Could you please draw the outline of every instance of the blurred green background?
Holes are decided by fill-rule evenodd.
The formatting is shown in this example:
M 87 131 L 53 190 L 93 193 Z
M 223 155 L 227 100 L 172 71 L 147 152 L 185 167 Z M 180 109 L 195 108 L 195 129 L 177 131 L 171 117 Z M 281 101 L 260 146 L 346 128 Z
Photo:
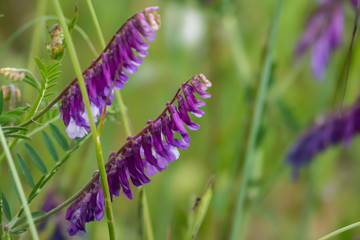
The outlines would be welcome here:
M 213 200 L 197 239 L 228 239 L 232 223 L 234 207 L 241 181 L 243 164 L 254 101 L 263 63 L 269 31 L 277 1 L 200 0 L 196 1 L 142 1 L 94 0 L 93 4 L 107 42 L 128 17 L 148 6 L 161 6 L 158 11 L 162 19 L 162 25 L 142 65 L 121 91 L 135 132 L 140 131 L 148 119 L 152 119 L 158 115 L 173 96 L 181 83 L 196 73 L 204 73 L 213 84 L 209 91 L 213 97 L 206 100 L 205 115 L 200 119 L 195 119 L 201 126 L 200 130 L 191 133 L 191 146 L 186 150 L 180 150 L 180 159 L 174 162 L 163 172 L 153 177 L 151 183 L 145 186 L 149 204 L 155 239 L 182 239 L 187 227 L 187 217 L 193 203 L 194 196 L 201 196 L 211 174 L 216 176 Z M 348 5 L 345 12 L 346 27 L 342 46 L 333 56 L 323 81 L 316 81 L 312 78 L 308 55 L 298 62 L 293 59 L 293 51 L 308 16 L 316 5 L 316 1 L 284 1 L 274 54 L 273 71 L 256 152 L 256 163 L 246 204 L 246 224 L 241 227 L 244 239 L 316 239 L 336 229 L 359 220 L 360 212 L 359 202 L 360 188 L 359 139 L 354 139 L 350 147 L 337 146 L 318 156 L 309 168 L 304 168 L 296 182 L 291 180 L 291 168 L 284 163 L 286 152 L 299 133 L 319 115 L 330 111 L 338 77 L 342 68 L 350 39 L 354 16 Z M 46 28 L 42 29 L 38 45 L 40 49 L 38 56 L 29 56 L 33 27 L 26 30 L 7 47 L 3 49 L 10 36 L 17 30 L 35 18 L 36 0 L 0 0 L 0 13 L 5 15 L 0 21 L 0 66 L 27 68 L 31 57 L 40 57 L 50 62 L 49 55 L 44 46 L 49 40 Z M 77 150 L 31 205 L 32 210 L 39 210 L 47 191 L 54 188 L 60 198 L 66 199 L 79 190 L 91 177 L 97 166 L 93 144 L 90 139 Z M 114 199 L 113 206 L 118 239 L 139 239 L 138 198 L 137 189 L 133 188 L 135 195 L 132 201 L 122 196 Z M 126 139 L 120 116 L 116 114 L 105 123 L 101 139 L 105 158 L 113 151 L 119 149 Z M 357 98 L 359 90 L 358 81 L 360 54 L 356 45 L 344 104 L 350 104 Z M 78 26 L 83 28 L 99 53 L 101 48 L 85 1 L 79 0 Z M 12 213 L 20 208 L 14 188 L 10 183 L 5 160 L 1 167 L 1 187 L 10 202 Z M 72 32 L 73 37 L 82 68 L 86 68 L 95 57 L 77 30 Z M 75 76 L 69 56 L 66 52 L 61 68 L 62 72 L 57 91 L 61 91 Z M 99 223 L 87 223 L 88 235 L 73 238 L 105 239 L 107 232 L 105 219 Z M 34 100 L 36 92 L 27 85 L 16 83 L 23 95 L 19 106 L 24 106 Z M 54 165 L 38 133 L 30 143 L 43 156 L 49 156 L 46 163 L 49 169 Z M 67 19 L 73 16 L 76 1 L 61 2 Z M 360 234 L 360 229 L 355 229 L 340 235 L 339 239 L 353 239 Z M 46 15 L 55 15 L 50 0 L 46 7 Z M 24 153 L 23 144 L 18 144 L 13 153 Z M 64 130 L 62 119 L 55 124 Z M 39 171 L 29 163 L 35 176 Z M 0 79 L 0 84 L 9 84 L 8 80 Z M 47 21 L 45 25 L 52 25 L 56 21 Z M 31 190 L 23 180 L 27 193 Z

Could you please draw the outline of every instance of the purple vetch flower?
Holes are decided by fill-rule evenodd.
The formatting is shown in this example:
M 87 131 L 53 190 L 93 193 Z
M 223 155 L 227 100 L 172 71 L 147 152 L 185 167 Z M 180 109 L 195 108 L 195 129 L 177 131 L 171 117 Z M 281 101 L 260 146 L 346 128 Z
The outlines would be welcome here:
M 94 219 L 99 221 L 103 217 L 104 211 L 104 200 L 102 188 L 100 182 L 95 182 L 89 190 L 83 193 L 82 197 L 77 199 L 68 209 L 65 218 L 71 222 L 66 231 L 71 235 L 69 236 L 74 236 L 78 231 L 82 231 L 86 232 L 85 225 L 88 222 L 94 221 Z
M 179 158 L 179 153 L 178 148 L 185 149 L 189 146 L 190 137 L 185 128 L 184 124 L 191 130 L 197 130 L 200 126 L 191 120 L 188 113 L 191 113 L 198 117 L 202 116 L 205 112 L 198 108 L 205 105 L 205 103 L 196 98 L 194 94 L 196 93 L 205 98 L 212 96 L 206 92 L 207 88 L 211 86 L 211 82 L 202 74 L 194 76 L 184 83 L 178 91 L 172 101 L 167 103 L 164 111 L 156 118 L 152 121 L 149 120 L 145 128 L 133 137 L 128 137 L 127 141 L 116 153 L 112 151 L 106 164 L 106 169 L 111 201 L 114 196 L 119 196 L 122 188 L 123 194 L 130 199 L 134 198 L 130 186 L 129 177 L 134 186 L 139 186 L 150 182 L 150 177 L 164 170 L 168 167 L 169 163 Z M 104 200 L 98 174 L 93 177 L 93 184 L 91 188 L 83 193 L 81 197 L 74 202 L 68 209 L 66 217 L 71 223 L 68 228 L 69 235 L 73 235 L 80 231 L 85 231 L 85 223 L 95 219 L 100 220 L 104 212 Z M 175 133 L 179 133 L 180 137 L 176 137 Z M 178 101 L 178 107 L 173 103 Z
M 83 72 L 86 86 L 88 92 L 91 105 L 91 110 L 96 122 L 98 116 L 102 114 L 103 109 L 106 105 L 110 105 L 113 98 L 113 91 L 118 90 L 124 87 L 124 83 L 128 81 L 130 74 L 135 73 L 142 62 L 142 58 L 146 56 L 149 45 L 144 39 L 149 41 L 153 41 L 155 37 L 155 32 L 160 28 L 160 15 L 156 14 L 157 7 L 150 7 L 132 16 L 127 21 L 114 36 L 101 55 L 95 59 L 89 68 Z M 89 122 L 79 87 L 77 83 L 71 87 L 71 92 L 64 95 L 60 107 L 61 115 L 66 126 L 66 131 L 70 138 L 82 137 L 86 135 L 90 128 Z
M 344 24 L 344 12 L 343 5 L 345 1 L 333 0 L 320 1 L 320 4 L 316 11 L 312 14 L 308 20 L 307 25 L 297 45 L 296 52 L 296 57 L 301 57 L 307 50 L 311 49 L 311 64 L 314 76 L 318 79 L 322 79 L 324 76 L 325 70 L 333 51 L 341 44 Z
M 298 139 L 292 146 L 288 152 L 286 160 L 293 168 L 295 177 L 297 176 L 300 167 L 307 164 L 319 153 L 323 151 L 328 147 L 342 142 L 347 146 L 350 144 L 351 140 L 355 135 L 360 133 L 360 97 L 351 108 L 342 110 L 341 112 L 336 111 L 330 115 L 318 119 L 313 126 L 303 132 Z

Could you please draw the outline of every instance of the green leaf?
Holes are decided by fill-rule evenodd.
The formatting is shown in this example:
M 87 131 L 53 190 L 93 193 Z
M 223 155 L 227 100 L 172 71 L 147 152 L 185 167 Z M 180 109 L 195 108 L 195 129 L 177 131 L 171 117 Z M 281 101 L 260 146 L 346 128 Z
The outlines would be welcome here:
M 46 166 L 43 161 L 38 154 L 29 144 L 25 143 L 25 147 L 31 159 L 40 171 L 44 174 L 48 173 L 47 172 L 47 170 Z
M 27 73 L 26 73 L 24 78 L 23 81 L 37 89 L 41 88 L 40 87 L 38 83 L 33 77 L 31 74 Z
M 50 126 L 50 127 L 52 134 L 58 143 L 64 151 L 68 150 L 69 148 L 69 147 L 68 143 L 66 139 L 59 129 L 55 125 L 51 123 Z
M 59 158 L 58 157 L 58 153 L 57 155 L 56 149 L 53 142 L 52 141 L 48 134 L 44 131 L 42 131 L 42 135 L 46 146 L 49 152 L 55 161 L 58 162 Z
M 197 200 L 193 208 L 193 210 L 197 211 L 196 214 L 191 233 L 192 237 L 192 239 L 195 239 L 197 235 L 198 231 L 204 220 L 206 214 L 209 208 L 213 194 L 214 184 L 214 176 L 213 176 L 209 179 L 206 190 L 202 197 L 198 199 Z
M 69 32 L 71 32 L 75 26 L 78 18 L 78 6 L 76 3 L 75 9 L 75 13 L 73 17 L 70 22 L 69 21 L 68 28 Z
M 293 113 L 291 109 L 285 101 L 279 100 L 278 99 L 277 103 L 279 110 L 280 113 L 286 125 L 295 133 L 297 133 L 300 129 L 300 125 Z
M 7 113 L 5 114 L 0 115 L 0 125 L 5 125 L 11 122 L 16 122 L 20 119 L 18 115 L 8 114 Z
M 10 133 L 9 134 L 5 134 L 6 137 L 10 138 L 10 137 L 14 138 L 18 138 L 26 140 L 31 140 L 31 138 L 27 136 L 22 134 Z
M 28 129 L 24 127 L 10 126 L 4 126 L 1 128 L 5 131 L 28 131 Z
M 13 115 L 17 115 L 21 116 L 25 111 L 24 108 L 18 107 L 20 108 L 16 108 L 11 110 L 5 113 L 8 114 Z
M 0 18 L 3 17 L 5 16 L 2 14 L 0 14 Z
M 31 214 L 32 218 L 36 218 L 46 213 L 43 211 L 35 211 L 37 212 L 32 212 Z M 19 225 L 20 225 L 26 221 L 26 217 L 25 217 L 21 219 L 15 223 L 12 227 L 13 228 L 14 228 Z
M 4 194 L 1 192 L 2 208 L 4 211 L 4 213 L 6 217 L 8 220 L 9 222 L 11 219 L 11 213 L 9 205 L 7 200 Z
M 17 154 L 16 155 L 17 159 L 19 163 L 21 170 L 25 177 L 28 183 L 31 187 L 32 188 L 34 188 L 35 185 L 28 165 L 24 159 L 23 159 L 21 155 Z
M 4 98 L 3 91 L 4 90 L 0 89 L 0 114 L 1 116 L 3 110 L 3 106 Z

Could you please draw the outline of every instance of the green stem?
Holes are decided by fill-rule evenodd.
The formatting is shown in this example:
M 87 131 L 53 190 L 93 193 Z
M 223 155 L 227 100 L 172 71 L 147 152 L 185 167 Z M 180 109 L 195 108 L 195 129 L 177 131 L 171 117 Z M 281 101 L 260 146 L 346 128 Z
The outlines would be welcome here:
M 265 60 L 259 89 L 256 99 L 255 109 L 252 116 L 252 123 L 250 131 L 250 135 L 247 149 L 245 157 L 245 161 L 243 171 L 243 175 L 239 193 L 238 196 L 235 211 L 234 219 L 231 232 L 230 239 L 235 240 L 240 236 L 239 230 L 241 229 L 242 222 L 243 220 L 245 199 L 247 194 L 247 190 L 250 178 L 252 173 L 255 147 L 256 143 L 256 139 L 258 135 L 259 130 L 267 91 L 270 77 L 271 66 L 272 62 L 273 54 L 273 50 L 275 43 L 275 38 L 277 31 L 281 9 L 282 4 L 284 0 L 278 0 L 277 8 L 271 31 L 269 40 L 268 49 Z
M 2 219 L 3 221 L 2 216 L 2 206 L 3 208 L 2 203 L 2 199 L 0 199 L 0 239 L 2 239 L 3 235 L 3 223 Z M 0 185 L 1 187 L 1 183 Z
M 321 238 L 319 238 L 319 240 L 323 240 L 330 239 L 330 238 L 335 236 L 341 233 L 360 226 L 360 222 L 355 222 L 357 223 L 354 223 L 339 229 Z
M 97 34 L 101 44 L 101 47 L 104 49 L 106 45 L 101 29 L 99 23 L 93 6 L 91 0 L 86 0 L 90 13 L 96 29 Z
M 142 200 L 144 222 L 146 234 L 148 240 L 154 240 L 154 236 L 152 228 L 151 218 L 149 208 L 145 191 L 145 189 L 142 185 L 139 190 L 140 191 L 142 191 L 142 195 L 141 202 Z
M 109 235 L 111 240 L 115 240 L 115 230 L 114 223 L 110 201 L 110 196 L 103 156 L 102 153 L 100 139 L 97 133 L 96 125 L 95 124 L 91 110 L 90 102 L 83 77 L 81 69 L 72 39 L 67 27 L 63 13 L 60 5 L 59 0 L 53 0 L 54 7 L 57 14 L 59 18 L 59 21 L 63 29 L 65 37 L 67 41 L 68 48 L 77 77 L 80 88 L 89 120 L 92 135 L 95 146 L 97 159 L 101 180 L 103 192 L 105 203 L 105 212 L 106 212 Z
M 40 45 L 41 40 L 40 38 L 42 34 L 41 33 L 44 27 L 44 25 L 42 22 L 35 25 L 32 37 L 30 51 L 28 61 L 28 69 L 32 72 L 35 68 L 35 64 L 33 60 L 33 57 L 38 55 L 40 49 L 41 43 Z M 47 2 L 47 0 L 38 0 L 37 5 L 36 13 L 36 17 L 39 17 L 45 14 Z
M 124 125 L 125 131 L 128 136 L 132 136 L 134 135 L 133 131 L 131 127 L 131 122 L 129 116 L 128 118 L 127 108 L 125 104 L 119 91 L 115 91 L 115 97 L 118 103 L 121 114 L 122 120 Z M 142 197 L 143 205 L 143 209 L 145 230 L 147 234 L 148 240 L 153 240 L 154 238 L 151 221 L 150 212 L 147 201 L 147 199 L 144 187 L 142 187 L 143 191 L 143 199 Z M 101 46 L 104 50 L 106 47 L 105 41 L 93 6 L 91 0 L 86 0 L 90 13 L 96 29 L 99 40 L 100 40 Z
M 123 122 L 126 134 L 129 136 L 132 136 L 133 132 L 131 128 L 130 120 L 127 113 L 127 108 L 122 99 L 122 97 L 119 91 L 115 91 L 115 97 L 118 103 L 122 117 Z M 103 34 L 102 33 L 99 22 L 98 20 L 93 6 L 91 0 L 86 0 L 92 19 L 95 26 L 98 37 L 102 48 L 105 49 L 106 45 Z
M 39 238 L 36 228 L 34 224 L 34 221 L 32 217 L 30 209 L 28 205 L 27 201 L 21 182 L 17 171 L 13 160 L 4 135 L 2 129 L 1 125 L 0 128 L 0 140 L 2 144 L 10 169 L 11 172 L 14 179 L 15 185 L 20 198 L 20 200 L 24 208 L 26 217 L 28 221 L 32 237 L 34 240 L 38 240 Z

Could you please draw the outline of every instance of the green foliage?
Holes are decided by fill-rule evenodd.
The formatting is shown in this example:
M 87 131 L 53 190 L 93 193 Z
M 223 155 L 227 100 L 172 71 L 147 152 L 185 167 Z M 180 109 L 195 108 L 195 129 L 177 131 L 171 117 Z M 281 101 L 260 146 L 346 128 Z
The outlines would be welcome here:
M 46 166 L 41 158 L 35 150 L 34 148 L 29 145 L 30 144 L 25 143 L 25 148 L 30 157 L 30 158 L 39 170 L 44 174 L 48 173 L 47 172 L 47 170 Z
M 29 167 L 26 162 L 22 157 L 20 154 L 16 154 L 17 159 L 22 172 L 24 174 L 25 178 L 30 186 L 32 187 L 30 188 L 34 188 L 35 185 L 34 182 L 33 178 L 30 171 Z
M 34 58 L 35 62 L 36 62 L 41 75 L 41 84 L 42 94 L 44 98 L 52 94 L 46 93 L 50 88 L 54 87 L 57 83 L 53 82 L 58 79 L 61 72 L 62 71 L 59 71 L 60 64 L 61 63 L 57 62 L 51 65 L 46 65 L 45 61 L 38 58 Z
M 214 184 L 214 176 L 212 176 L 209 180 L 204 194 L 200 197 L 196 199 L 195 203 L 191 210 L 188 217 L 189 217 L 189 224 L 187 232 L 185 239 L 196 239 L 199 229 L 203 222 L 206 214 L 208 210 L 213 196 Z
M 69 148 L 69 146 L 67 141 L 65 137 L 58 128 L 57 126 L 51 123 L 50 126 L 51 131 L 53 136 L 64 151 L 68 150 Z
M 4 15 L 2 14 L 0 14 L 0 18 L 4 17 Z
M 22 115 L 26 112 L 27 108 L 15 108 L 15 109 L 8 111 L 0 115 L 0 125 L 4 126 L 11 122 L 13 122 L 17 123 L 20 119 Z
M 51 139 L 49 135 L 44 131 L 42 131 L 42 136 L 46 146 L 53 159 L 57 162 L 58 162 L 59 158 L 58 160 L 58 155 L 55 148 L 54 144 Z
M 76 3 L 74 16 L 73 17 L 69 23 L 68 24 L 68 28 L 69 32 L 72 32 L 73 28 L 77 25 L 76 24 L 78 17 L 78 4 Z
M 23 80 L 22 81 L 37 89 L 41 88 L 40 87 L 39 84 L 37 80 L 34 76 L 35 75 L 33 75 L 28 72 L 26 72 Z
M 9 222 L 11 219 L 11 213 L 9 205 L 7 200 L 4 194 L 1 192 L 2 208 L 4 212 L 5 216 L 8 220 Z
M 1 115 L 3 111 L 4 99 L 3 91 L 4 90 L 0 89 L 0 115 Z

